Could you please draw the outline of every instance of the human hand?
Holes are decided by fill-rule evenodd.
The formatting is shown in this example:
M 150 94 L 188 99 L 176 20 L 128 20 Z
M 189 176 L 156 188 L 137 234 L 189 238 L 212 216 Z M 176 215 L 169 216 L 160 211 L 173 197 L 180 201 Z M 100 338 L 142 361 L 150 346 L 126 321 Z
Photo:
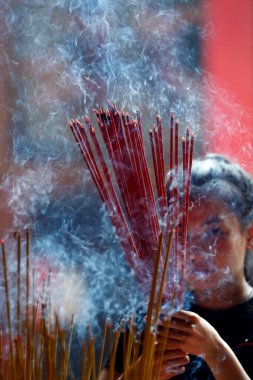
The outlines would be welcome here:
M 207 362 L 219 354 L 222 340 L 218 333 L 208 322 L 197 314 L 189 311 L 180 311 L 172 316 L 166 343 L 166 349 L 175 350 L 180 350 L 185 353 L 203 357 Z M 164 336 L 164 329 L 159 323 L 158 328 L 158 336 Z
M 216 380 L 228 380 L 232 379 L 245 380 L 250 380 L 250 379 L 232 350 L 224 340 L 220 336 L 216 330 L 204 319 L 195 313 L 187 311 L 180 311 L 173 315 L 171 321 L 168 333 L 160 323 L 157 327 L 158 335 L 161 339 L 166 339 L 165 349 L 176 350 L 180 350 L 183 352 L 191 354 L 198 356 L 202 356 L 212 371 Z
M 172 378 L 180 374 L 184 373 L 185 369 L 185 365 L 189 363 L 189 356 L 180 350 L 170 350 L 166 349 L 162 353 L 163 349 L 161 344 L 157 343 L 155 352 L 155 356 L 153 372 L 153 378 L 157 380 L 167 380 Z
M 167 380 L 172 378 L 180 374 L 184 373 L 185 369 L 185 365 L 189 362 L 189 357 L 179 350 L 166 350 L 164 351 L 160 344 L 156 344 L 153 364 L 152 375 L 152 380 Z M 136 362 L 132 363 L 130 367 L 126 377 L 124 376 L 127 374 L 123 374 L 118 377 L 116 376 L 117 380 L 125 380 L 125 378 L 135 379 L 139 379 L 143 372 L 143 363 L 141 355 Z

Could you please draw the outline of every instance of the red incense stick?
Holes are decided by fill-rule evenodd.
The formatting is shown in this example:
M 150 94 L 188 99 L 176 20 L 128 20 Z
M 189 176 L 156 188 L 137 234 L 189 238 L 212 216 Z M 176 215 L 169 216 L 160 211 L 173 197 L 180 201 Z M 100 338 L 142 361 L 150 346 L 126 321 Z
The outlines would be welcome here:
M 147 159 L 140 111 L 136 113 L 137 120 L 131 120 L 128 114 L 117 110 L 116 106 L 108 102 L 108 112 L 101 108 L 94 110 L 97 119 L 98 125 L 109 159 L 107 164 L 103 150 L 90 119 L 86 117 L 86 123 L 89 134 L 89 139 L 83 125 L 78 121 L 71 120 L 70 127 L 77 142 L 83 158 L 102 199 L 105 204 L 120 241 L 131 266 L 135 269 L 139 280 L 143 281 L 138 263 L 140 259 L 147 263 L 147 267 L 152 269 L 160 230 L 163 230 L 165 235 L 170 236 L 174 229 L 171 257 L 172 268 L 169 270 L 172 276 L 170 289 L 175 293 L 175 276 L 177 276 L 180 286 L 179 297 L 182 303 L 183 295 L 183 280 L 186 256 L 187 226 L 189 203 L 190 179 L 194 137 L 190 137 L 189 127 L 182 142 L 183 187 L 182 191 L 183 197 L 181 202 L 179 188 L 179 129 L 178 122 L 174 123 L 174 114 L 170 114 L 169 143 L 169 191 L 167 196 L 166 172 L 163 129 L 161 117 L 156 114 L 156 127 L 149 131 L 150 144 L 156 185 L 157 195 L 156 199 Z M 180 243 L 183 247 L 179 255 L 179 217 L 182 213 L 183 217 L 180 238 Z M 109 170 L 108 165 L 112 166 L 114 175 Z

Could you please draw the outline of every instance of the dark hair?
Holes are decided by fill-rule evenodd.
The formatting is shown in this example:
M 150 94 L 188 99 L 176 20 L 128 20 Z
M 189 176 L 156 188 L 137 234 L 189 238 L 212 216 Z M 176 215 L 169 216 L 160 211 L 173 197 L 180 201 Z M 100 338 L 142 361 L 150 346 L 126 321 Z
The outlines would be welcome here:
M 249 226 L 253 221 L 253 178 L 237 164 L 222 155 L 212 154 L 207 154 L 204 158 L 195 160 L 193 160 L 191 182 L 191 190 L 190 194 L 191 200 L 201 199 L 221 199 L 226 205 L 237 217 L 243 227 Z

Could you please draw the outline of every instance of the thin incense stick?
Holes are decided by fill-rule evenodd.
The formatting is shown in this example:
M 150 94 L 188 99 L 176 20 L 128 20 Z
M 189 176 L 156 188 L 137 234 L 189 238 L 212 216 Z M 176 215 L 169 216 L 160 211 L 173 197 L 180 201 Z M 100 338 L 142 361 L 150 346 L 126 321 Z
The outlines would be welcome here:
M 13 374 L 14 372 L 14 365 L 13 358 L 14 360 L 13 351 L 12 330 L 12 322 L 11 313 L 10 300 L 9 291 L 8 272 L 6 258 L 5 240 L 1 240 L 0 242 L 2 250 L 2 258 L 4 274 L 4 283 L 6 299 L 6 306 L 7 314 L 8 328 L 9 342 L 10 348 L 10 352 L 11 368 Z
M 99 378 L 102 366 L 104 351 L 106 338 L 107 328 L 107 320 L 105 320 L 104 326 L 103 328 L 102 341 L 100 350 L 99 361 L 97 373 L 97 380 L 99 380 Z
M 21 336 L 21 327 L 22 329 L 21 322 L 21 277 L 21 235 L 19 232 L 15 232 L 14 234 L 17 240 L 17 315 L 18 331 L 18 335 Z
M 86 376 L 86 362 L 87 348 L 85 340 L 82 344 L 82 352 L 81 369 L 81 380 L 85 380 L 87 379 Z M 100 374 L 101 370 L 101 368 L 100 366 L 100 371 L 97 373 Z
M 65 377 L 67 377 L 67 374 L 69 366 L 69 362 L 70 354 L 72 339 L 74 324 L 74 315 L 72 315 L 71 324 L 70 323 L 69 337 L 68 346 L 66 362 L 66 373 Z M 93 379 L 95 380 L 95 378 Z
M 114 339 L 113 351 L 112 352 L 110 363 L 109 373 L 108 380 L 114 380 L 114 375 L 115 369 L 114 371 L 115 365 L 116 355 L 118 344 L 120 333 L 120 327 L 116 330 L 115 334 Z

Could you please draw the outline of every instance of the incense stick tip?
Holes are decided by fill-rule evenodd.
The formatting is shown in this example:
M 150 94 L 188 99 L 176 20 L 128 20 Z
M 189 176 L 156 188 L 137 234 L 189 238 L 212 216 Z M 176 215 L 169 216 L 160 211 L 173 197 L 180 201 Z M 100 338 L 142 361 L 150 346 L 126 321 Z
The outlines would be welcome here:
M 84 129 L 84 125 L 77 119 L 76 118 L 75 122 L 77 126 L 81 129 Z

